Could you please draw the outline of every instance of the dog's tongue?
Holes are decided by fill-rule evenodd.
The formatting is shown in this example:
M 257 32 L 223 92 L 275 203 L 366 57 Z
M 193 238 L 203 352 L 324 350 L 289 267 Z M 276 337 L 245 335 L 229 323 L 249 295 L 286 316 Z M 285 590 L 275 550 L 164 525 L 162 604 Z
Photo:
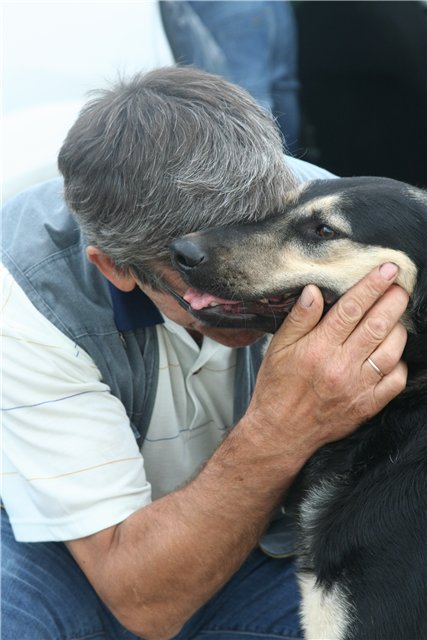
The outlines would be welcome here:
M 232 301 L 216 297 L 210 294 L 201 292 L 191 288 L 187 290 L 187 291 L 183 297 L 185 301 L 189 303 L 194 310 L 199 310 L 203 309 L 212 304 L 238 304 L 238 301 Z

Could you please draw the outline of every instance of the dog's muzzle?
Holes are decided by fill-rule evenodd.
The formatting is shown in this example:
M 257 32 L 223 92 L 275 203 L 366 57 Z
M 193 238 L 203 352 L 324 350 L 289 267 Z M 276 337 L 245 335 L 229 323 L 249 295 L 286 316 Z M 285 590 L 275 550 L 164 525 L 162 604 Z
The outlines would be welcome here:
M 216 285 L 211 275 L 212 254 L 204 239 L 197 234 L 192 234 L 171 242 L 170 248 L 172 262 L 175 268 L 190 286 L 183 298 L 175 292 L 169 290 L 170 294 L 178 300 L 179 304 L 199 320 L 211 326 L 226 328 L 238 328 L 255 329 L 267 333 L 274 333 L 279 327 L 294 305 L 300 294 L 300 290 L 295 290 L 278 295 L 273 295 L 259 299 L 244 300 L 237 298 L 227 297 L 229 292 L 221 292 Z

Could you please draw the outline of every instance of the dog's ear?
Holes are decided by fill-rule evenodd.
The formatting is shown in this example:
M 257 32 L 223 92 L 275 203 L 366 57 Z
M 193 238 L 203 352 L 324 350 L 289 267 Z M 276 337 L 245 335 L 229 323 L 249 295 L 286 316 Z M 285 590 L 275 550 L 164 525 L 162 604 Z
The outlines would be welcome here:
M 417 276 L 417 281 L 408 308 L 409 324 L 411 328 L 408 334 L 408 338 L 404 353 L 403 358 L 408 364 L 427 369 L 427 268 L 423 265 L 419 270 Z M 424 247 L 427 243 L 427 238 L 426 236 Z
M 409 326 L 413 329 L 408 332 L 408 339 L 403 358 L 409 365 L 413 364 L 416 368 L 427 369 L 427 250 L 427 192 L 410 186 L 410 205 L 413 216 L 417 222 L 416 233 L 411 234 L 410 242 L 407 246 L 410 256 L 414 261 L 417 267 L 417 277 L 416 282 L 407 311 Z
M 416 327 L 417 332 L 427 334 L 427 267 L 422 267 L 418 272 L 416 285 L 412 296 L 414 311 L 414 322 L 416 323 Z M 426 242 L 425 246 L 427 246 L 427 237 L 425 241 Z

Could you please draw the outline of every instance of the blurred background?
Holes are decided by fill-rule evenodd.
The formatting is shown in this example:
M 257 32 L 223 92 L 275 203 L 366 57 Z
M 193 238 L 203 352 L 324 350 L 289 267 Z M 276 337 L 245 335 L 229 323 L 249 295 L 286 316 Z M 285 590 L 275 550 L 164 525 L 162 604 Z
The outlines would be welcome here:
M 383 175 L 427 187 L 427 2 L 418 1 L 301 1 L 247 2 L 240 0 L 207 2 L 178 0 L 119 2 L 15 2 L 3 2 L 3 74 L 2 162 L 3 202 L 24 187 L 56 174 L 56 155 L 63 140 L 91 89 L 105 87 L 119 75 L 126 75 L 177 62 L 197 65 L 246 86 L 263 108 L 272 110 L 283 133 L 285 151 L 326 168 L 339 175 Z
M 301 83 L 302 143 L 311 161 L 318 163 L 341 175 L 384 175 L 427 188 L 427 3 L 409 0 L 392 2 L 298 2 L 296 11 L 299 34 L 299 58 Z
M 82 105 L 86 102 L 90 90 L 106 87 L 121 74 L 127 76 L 139 71 L 174 63 L 162 26 L 157 1 L 131 2 L 67 2 L 59 0 L 48 2 L 23 2 L 15 0 L 3 3 L 3 89 L 2 156 L 3 202 L 26 186 L 56 175 L 56 156 L 68 130 L 74 122 Z

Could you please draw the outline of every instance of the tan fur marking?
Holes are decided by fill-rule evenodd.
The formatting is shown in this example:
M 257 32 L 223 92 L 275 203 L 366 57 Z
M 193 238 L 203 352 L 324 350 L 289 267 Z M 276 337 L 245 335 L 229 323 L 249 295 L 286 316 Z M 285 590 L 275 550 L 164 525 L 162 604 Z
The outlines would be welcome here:
M 424 205 L 427 205 L 427 192 L 421 190 L 411 186 L 407 186 L 407 192 L 410 198 Z
M 325 223 L 329 224 L 346 234 L 351 234 L 351 224 L 339 211 L 341 199 L 341 195 L 336 194 L 315 198 L 310 202 L 300 206 L 295 201 L 294 205 L 295 207 L 292 212 L 292 219 L 305 218 L 310 219 L 310 215 L 317 212 L 321 212 L 322 217 Z M 301 187 L 298 192 L 300 194 L 303 190 Z M 294 200 L 291 196 L 290 200 Z
M 285 251 L 277 264 L 277 268 L 272 275 L 275 283 L 280 282 L 280 275 L 285 289 L 297 287 L 309 282 L 322 286 L 332 288 L 341 294 L 361 279 L 370 271 L 377 266 L 389 261 L 398 264 L 400 271 L 396 282 L 401 286 L 411 295 L 416 282 L 417 270 L 415 265 L 404 252 L 377 246 L 367 246 L 346 239 L 342 240 L 331 241 L 329 250 L 325 252 L 320 256 L 313 255 L 309 257 L 303 253 L 297 244 L 287 246 Z

